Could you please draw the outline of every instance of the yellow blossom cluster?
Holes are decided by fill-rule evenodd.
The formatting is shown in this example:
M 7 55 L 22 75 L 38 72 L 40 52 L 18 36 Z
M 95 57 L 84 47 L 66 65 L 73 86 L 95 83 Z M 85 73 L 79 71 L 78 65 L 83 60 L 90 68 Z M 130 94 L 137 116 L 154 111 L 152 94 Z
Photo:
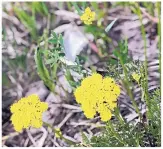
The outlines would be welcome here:
M 21 131 L 23 128 L 27 128 L 31 126 L 36 128 L 40 128 L 41 127 L 43 122 L 42 121 L 42 113 L 48 109 L 48 104 L 44 102 L 40 102 L 39 98 L 36 94 L 32 94 L 27 97 L 21 98 L 18 102 L 13 104 L 10 109 L 12 114 L 11 118 L 12 124 L 13 124 L 16 131 L 21 132 Z
M 76 89 L 74 94 L 77 102 L 81 104 L 81 107 L 84 112 L 85 116 L 88 118 L 93 118 L 97 112 L 99 113 L 102 121 L 106 121 L 110 120 L 112 115 L 111 112 L 117 105 L 117 99 L 120 94 L 120 88 L 115 82 L 113 78 L 107 77 L 103 79 L 101 75 L 96 73 L 93 74 L 93 75 L 86 78 L 81 82 L 81 86 Z
M 133 73 L 132 76 L 135 81 L 139 83 L 139 81 L 141 77 L 139 74 L 135 73 Z
M 84 20 L 84 23 L 88 25 L 92 24 L 92 23 L 95 19 L 95 12 L 92 12 L 90 8 L 88 6 L 85 10 L 85 12 L 83 14 L 80 18 L 83 22 Z

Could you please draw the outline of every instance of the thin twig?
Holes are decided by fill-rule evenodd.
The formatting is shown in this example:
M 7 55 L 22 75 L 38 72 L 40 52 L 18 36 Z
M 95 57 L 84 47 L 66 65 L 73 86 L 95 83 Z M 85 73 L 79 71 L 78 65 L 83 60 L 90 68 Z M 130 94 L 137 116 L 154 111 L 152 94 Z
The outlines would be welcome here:
M 73 114 L 73 112 L 71 112 L 66 115 L 66 116 L 61 122 L 58 126 L 58 128 L 61 128 L 67 121 Z
M 10 137 L 14 137 L 20 134 L 21 133 L 15 132 L 11 133 L 9 135 L 5 136 L 2 137 L 2 141 L 9 139 Z
M 58 107 L 62 107 L 67 109 L 76 110 L 81 110 L 81 108 L 80 107 L 68 104 L 54 104 Z
M 38 142 L 37 145 L 38 147 L 42 147 L 47 137 L 48 133 L 44 127 L 41 128 L 41 129 L 43 132 L 43 134 L 40 140 L 38 141 L 36 142 Z
M 59 137 L 69 144 L 71 145 L 75 145 L 77 143 L 67 139 L 61 134 L 51 125 L 45 122 L 44 123 L 45 125 L 51 128 L 54 134 L 56 133 Z
M 26 129 L 27 134 L 29 138 L 35 147 L 37 146 L 37 144 L 31 134 L 29 130 Z
M 141 7 L 140 8 L 140 9 L 144 15 L 148 17 L 149 19 L 155 23 L 158 23 L 159 21 L 159 19 L 150 15 L 151 14 L 147 13 L 145 9 Z

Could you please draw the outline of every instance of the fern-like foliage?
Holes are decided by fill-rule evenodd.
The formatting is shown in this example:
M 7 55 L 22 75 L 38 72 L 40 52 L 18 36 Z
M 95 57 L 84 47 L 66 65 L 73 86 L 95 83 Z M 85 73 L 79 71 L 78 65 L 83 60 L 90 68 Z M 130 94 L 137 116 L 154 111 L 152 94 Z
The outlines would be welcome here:
M 144 147 L 151 146 L 149 147 L 161 146 L 161 119 L 160 100 L 160 89 L 157 89 L 151 93 L 150 96 L 150 106 L 149 110 L 144 116 L 144 120 L 137 123 L 121 123 L 117 120 L 113 120 L 107 123 L 106 126 L 99 136 L 95 136 L 91 138 L 90 143 L 91 146 L 96 147 L 137 147 L 139 146 Z

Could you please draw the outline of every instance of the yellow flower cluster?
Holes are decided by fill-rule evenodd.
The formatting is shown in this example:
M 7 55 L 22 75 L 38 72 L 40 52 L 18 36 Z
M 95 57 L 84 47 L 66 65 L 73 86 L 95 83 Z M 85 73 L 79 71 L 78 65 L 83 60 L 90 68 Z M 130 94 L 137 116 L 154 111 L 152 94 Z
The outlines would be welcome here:
M 40 128 L 41 127 L 43 122 L 42 121 L 42 113 L 48 109 L 48 104 L 44 102 L 40 102 L 39 97 L 37 95 L 33 94 L 27 97 L 23 98 L 22 98 L 16 103 L 13 104 L 10 109 L 12 114 L 11 118 L 12 124 L 13 124 L 16 131 L 21 132 L 21 131 L 23 128 L 27 128 L 31 126 L 36 128 Z
M 141 77 L 139 74 L 135 73 L 132 74 L 133 79 L 137 81 L 139 84 L 139 81 Z
M 88 6 L 85 10 L 85 11 L 81 17 L 80 18 L 83 22 L 84 20 L 84 23 L 88 25 L 92 24 L 92 23 L 95 19 L 95 12 L 92 12 Z
M 114 79 L 107 77 L 103 79 L 101 75 L 96 73 L 93 74 L 93 75 L 86 78 L 82 81 L 81 86 L 76 89 L 74 94 L 77 102 L 81 104 L 81 107 L 84 112 L 85 116 L 88 118 L 93 118 L 97 112 L 99 113 L 102 121 L 106 121 L 110 120 L 112 115 L 111 112 L 117 105 L 117 98 L 120 94 L 120 87 L 116 84 L 115 83 Z

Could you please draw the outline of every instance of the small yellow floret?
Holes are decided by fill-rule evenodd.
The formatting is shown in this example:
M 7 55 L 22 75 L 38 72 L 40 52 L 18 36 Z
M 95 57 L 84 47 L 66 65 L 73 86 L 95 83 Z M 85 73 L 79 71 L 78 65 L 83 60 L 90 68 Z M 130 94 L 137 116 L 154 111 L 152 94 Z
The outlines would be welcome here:
M 60 129 L 61 128 L 55 128 L 55 130 L 59 133 L 55 133 L 56 138 L 60 138 L 60 135 L 62 135 L 62 133 Z
M 81 86 L 76 89 L 74 93 L 75 97 L 77 102 L 81 104 L 81 107 L 84 112 L 85 116 L 88 118 L 93 118 L 97 112 L 99 113 L 102 121 L 105 121 L 110 120 L 112 115 L 111 112 L 117 105 L 117 99 L 120 94 L 120 87 L 116 84 L 115 83 L 114 79 L 107 77 L 103 79 L 101 75 L 96 73 L 86 78 L 81 82 Z
M 43 122 L 42 121 L 42 113 L 48 109 L 48 104 L 44 102 L 40 102 L 40 100 L 38 96 L 34 94 L 31 95 L 27 97 L 21 98 L 18 102 L 13 104 L 10 108 L 12 114 L 11 118 L 12 124 L 13 124 L 16 131 L 21 132 L 23 128 L 27 128 L 31 126 L 36 128 L 40 128 L 41 127 Z
M 92 23 L 95 19 L 95 12 L 92 12 L 88 6 L 85 10 L 85 11 L 81 17 L 80 18 L 83 22 L 84 20 L 84 23 L 88 25 L 92 24 Z
M 135 73 L 133 73 L 132 76 L 135 81 L 139 83 L 139 81 L 141 77 L 139 74 Z

